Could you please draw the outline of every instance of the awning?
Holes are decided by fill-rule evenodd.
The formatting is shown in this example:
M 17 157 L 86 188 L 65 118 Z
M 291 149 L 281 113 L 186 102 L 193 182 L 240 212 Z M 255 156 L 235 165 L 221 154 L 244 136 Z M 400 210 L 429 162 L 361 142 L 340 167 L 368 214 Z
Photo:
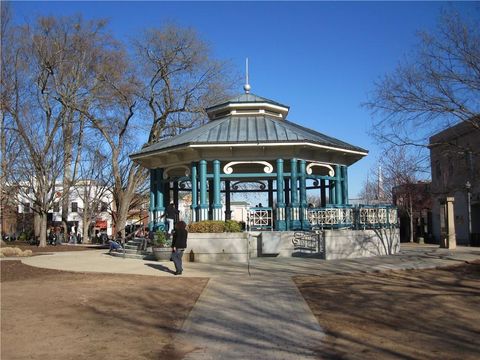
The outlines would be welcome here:
M 95 227 L 101 228 L 105 228 L 106 230 L 107 226 L 107 221 L 105 220 L 96 220 L 95 225 Z

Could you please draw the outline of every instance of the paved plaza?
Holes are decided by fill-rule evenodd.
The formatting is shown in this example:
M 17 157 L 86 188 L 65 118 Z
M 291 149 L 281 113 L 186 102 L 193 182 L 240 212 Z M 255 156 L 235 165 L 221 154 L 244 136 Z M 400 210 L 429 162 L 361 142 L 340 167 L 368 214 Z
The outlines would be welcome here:
M 480 259 L 480 248 L 461 247 L 453 251 L 427 245 L 405 244 L 399 254 L 391 256 L 328 261 L 316 259 L 288 258 L 253 258 L 249 264 L 232 263 L 226 264 L 184 263 L 184 276 L 210 278 L 209 282 L 174 341 L 177 347 L 183 350 L 186 359 L 230 359 L 251 358 L 274 359 L 315 359 L 320 351 L 324 333 L 292 280 L 294 275 L 319 275 L 411 269 L 423 269 L 455 265 Z M 172 277 L 173 264 L 111 257 L 105 250 L 56 253 L 21 259 L 26 264 L 39 267 L 72 271 L 132 274 Z

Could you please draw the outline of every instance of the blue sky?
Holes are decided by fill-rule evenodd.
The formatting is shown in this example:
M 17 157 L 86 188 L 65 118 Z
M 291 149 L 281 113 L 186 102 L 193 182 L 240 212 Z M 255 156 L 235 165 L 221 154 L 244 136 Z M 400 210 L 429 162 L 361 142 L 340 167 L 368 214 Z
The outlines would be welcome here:
M 370 169 L 374 167 L 379 155 L 379 148 L 367 134 L 371 123 L 370 111 L 361 107 L 373 85 L 381 76 L 394 70 L 399 61 L 410 54 L 417 42 L 416 34 L 417 30 L 434 30 L 438 16 L 442 9 L 454 8 L 466 16 L 480 16 L 480 4 L 473 2 L 226 2 L 39 2 L 13 2 L 13 12 L 17 21 L 30 20 L 37 15 L 68 15 L 80 13 L 87 18 L 105 18 L 109 20 L 110 28 L 116 36 L 127 41 L 143 29 L 158 26 L 167 21 L 194 28 L 211 46 L 215 57 L 231 61 L 238 72 L 243 73 L 245 57 L 249 57 L 252 92 L 290 106 L 289 120 L 369 150 L 369 156 L 351 167 L 349 171 L 349 190 L 351 198 L 360 191 Z M 243 82 L 239 82 L 238 93 L 242 92 Z

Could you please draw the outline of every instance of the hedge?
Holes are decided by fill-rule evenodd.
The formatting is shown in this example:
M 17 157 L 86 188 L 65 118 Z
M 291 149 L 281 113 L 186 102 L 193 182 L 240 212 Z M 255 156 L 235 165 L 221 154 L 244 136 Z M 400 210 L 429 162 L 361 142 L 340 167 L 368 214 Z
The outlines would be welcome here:
M 213 233 L 234 232 L 241 232 L 241 225 L 237 221 L 231 220 L 227 220 L 226 222 L 222 221 L 216 221 L 209 220 L 197 222 L 190 224 L 188 228 L 189 232 L 194 233 Z

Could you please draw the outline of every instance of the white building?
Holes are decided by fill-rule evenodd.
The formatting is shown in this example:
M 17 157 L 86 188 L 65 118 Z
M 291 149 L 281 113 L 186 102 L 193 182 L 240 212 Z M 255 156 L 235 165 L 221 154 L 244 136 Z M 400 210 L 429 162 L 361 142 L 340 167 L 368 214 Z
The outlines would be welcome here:
M 68 232 L 73 230 L 83 235 L 83 229 L 87 226 L 91 237 L 98 231 L 106 231 L 110 237 L 113 233 L 113 223 L 111 214 L 113 205 L 113 197 L 111 192 L 104 186 L 98 184 L 92 180 L 81 180 L 71 187 L 68 202 L 68 215 L 67 220 L 68 228 Z M 64 196 L 62 184 L 59 182 L 56 186 L 52 208 L 49 211 L 47 219 L 49 226 L 60 226 L 62 219 L 62 197 Z M 19 194 L 18 211 L 19 214 L 32 212 L 32 206 L 33 192 Z

